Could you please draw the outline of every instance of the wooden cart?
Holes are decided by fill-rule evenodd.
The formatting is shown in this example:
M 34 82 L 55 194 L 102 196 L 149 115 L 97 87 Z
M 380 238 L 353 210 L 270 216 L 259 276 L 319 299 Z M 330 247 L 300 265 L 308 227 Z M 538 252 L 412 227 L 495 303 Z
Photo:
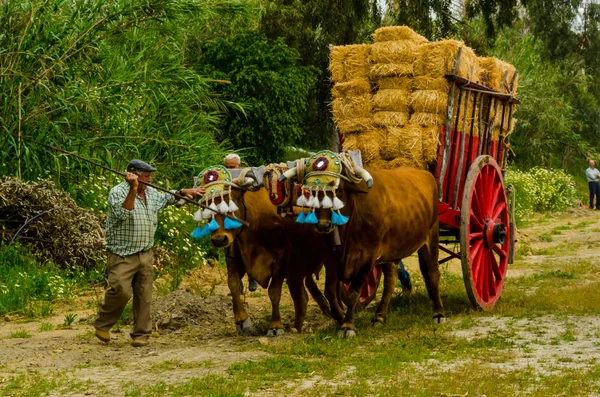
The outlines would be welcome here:
M 512 263 L 515 246 L 514 195 L 512 186 L 505 186 L 504 177 L 509 144 L 509 135 L 493 137 L 495 119 L 500 119 L 500 131 L 511 131 L 513 110 L 520 102 L 514 95 L 516 72 L 508 82 L 508 71 L 504 74 L 502 85 L 508 87 L 508 93 L 497 91 L 457 76 L 461 53 L 460 48 L 457 54 L 453 73 L 445 76 L 450 84 L 445 125 L 441 127 L 437 161 L 431 170 L 439 184 L 439 199 L 440 251 L 448 256 L 439 259 L 441 264 L 453 259 L 461 259 L 463 276 L 468 296 L 474 307 L 489 310 L 494 307 L 501 294 L 507 270 L 507 265 Z M 363 287 L 360 301 L 361 305 L 366 305 L 374 298 L 381 276 L 381 269 L 376 265 Z M 473 134 L 475 127 L 479 134 Z M 469 118 L 467 112 L 472 112 Z

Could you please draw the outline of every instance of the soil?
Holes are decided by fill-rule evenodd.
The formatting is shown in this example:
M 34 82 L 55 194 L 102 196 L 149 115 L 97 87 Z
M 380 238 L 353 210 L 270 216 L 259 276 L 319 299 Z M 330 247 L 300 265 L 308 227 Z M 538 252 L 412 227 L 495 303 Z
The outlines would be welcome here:
M 250 335 L 237 336 L 231 309 L 231 302 L 223 269 L 218 266 L 206 266 L 189 273 L 181 284 L 182 289 L 156 298 L 153 304 L 154 333 L 149 346 L 137 349 L 130 345 L 129 324 L 112 330 L 110 344 L 103 344 L 94 337 L 91 323 L 95 315 L 95 300 L 103 294 L 100 289 L 69 304 L 56 308 L 52 317 L 34 321 L 6 316 L 0 323 L 0 386 L 18 375 L 32 370 L 44 374 L 62 370 L 70 378 L 88 382 L 89 388 L 85 395 L 123 395 L 122 384 L 126 381 L 140 386 L 157 383 L 156 372 L 147 370 L 167 362 L 178 363 L 161 371 L 160 380 L 166 383 L 178 383 L 207 374 L 225 375 L 233 363 L 261 359 L 269 355 L 258 347 L 263 344 L 277 343 L 277 338 L 265 338 L 270 310 L 268 296 L 264 289 L 246 293 L 246 302 L 254 327 Z M 596 317 L 576 317 L 577 333 L 587 336 L 571 343 L 551 344 L 552 339 L 565 332 L 565 321 L 559 321 L 552 316 L 515 321 L 493 313 L 483 319 L 475 319 L 475 325 L 454 333 L 462 338 L 477 338 L 499 329 L 514 328 L 515 356 L 507 365 L 535 368 L 542 374 L 568 367 L 576 368 L 587 363 L 600 361 L 600 350 L 596 347 L 600 342 L 600 320 Z M 554 246 L 551 261 L 565 261 L 572 257 L 586 258 L 598 255 L 597 243 L 600 239 L 600 212 L 578 208 L 539 224 L 535 223 L 519 232 L 520 245 L 529 251 L 510 268 L 507 277 L 521 277 L 537 271 L 549 260 L 548 256 L 541 258 L 534 253 Z M 332 326 L 333 320 L 325 317 L 311 298 L 304 333 L 308 334 Z M 282 299 L 282 314 L 286 329 L 285 340 L 303 337 L 288 328 L 293 321 L 293 306 L 288 292 L 284 291 Z M 569 227 L 547 241 L 539 236 L 561 226 Z M 524 351 L 518 348 L 520 343 L 533 340 L 548 342 L 528 345 L 540 347 Z M 409 271 L 416 274 L 419 267 L 415 258 L 408 258 L 405 262 Z M 69 312 L 77 315 L 72 325 L 64 328 L 65 316 Z M 460 262 L 452 261 L 447 270 L 460 272 Z M 41 331 L 42 323 L 53 324 L 53 330 Z M 28 332 L 28 338 L 15 337 L 16 332 Z M 543 333 L 527 331 L 537 327 L 547 330 Z M 157 280 L 157 290 L 169 280 Z M 578 249 L 557 249 L 569 245 L 576 245 Z

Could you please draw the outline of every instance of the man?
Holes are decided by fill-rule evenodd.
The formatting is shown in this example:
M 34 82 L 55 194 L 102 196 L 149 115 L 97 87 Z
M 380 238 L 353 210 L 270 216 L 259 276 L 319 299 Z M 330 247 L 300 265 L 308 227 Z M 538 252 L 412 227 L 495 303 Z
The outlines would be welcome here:
M 595 161 L 590 159 L 589 163 L 589 167 L 586 171 L 586 175 L 589 187 L 590 201 L 590 209 L 594 209 L 594 197 L 596 198 L 595 203 L 596 201 L 595 208 L 600 211 L 600 187 L 599 183 L 600 175 L 600 171 L 595 168 Z
M 157 226 L 157 213 L 167 206 L 175 203 L 175 196 L 171 194 L 163 194 L 141 182 L 151 182 L 153 173 L 156 169 L 143 161 L 134 159 L 128 164 L 125 181 L 114 187 L 109 193 L 106 231 L 108 280 L 109 286 L 94 325 L 96 336 L 105 343 L 110 341 L 109 329 L 117 322 L 130 298 L 133 294 L 133 328 L 130 334 L 133 347 L 145 347 L 152 332 L 152 323 L 150 309 L 152 294 L 153 268 L 153 251 L 154 237 Z M 191 198 L 202 195 L 204 191 L 203 187 L 184 189 L 173 193 Z
M 239 169 L 241 166 L 241 161 L 240 156 L 234 153 L 229 153 L 224 159 L 224 163 L 226 168 L 231 170 L 234 169 Z M 253 292 L 258 289 L 258 284 L 255 279 L 248 276 L 248 287 L 249 291 Z M 234 253 L 233 249 L 226 249 L 225 252 L 226 256 L 230 256 L 235 254 Z M 243 290 L 243 283 L 242 288 Z

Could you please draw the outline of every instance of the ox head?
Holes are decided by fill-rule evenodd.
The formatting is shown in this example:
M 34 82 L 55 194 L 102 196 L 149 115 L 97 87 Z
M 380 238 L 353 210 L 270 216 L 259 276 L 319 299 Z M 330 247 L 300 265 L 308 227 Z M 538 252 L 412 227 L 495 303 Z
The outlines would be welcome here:
M 317 232 L 324 233 L 331 233 L 337 226 L 348 223 L 348 217 L 341 212 L 345 205 L 343 199 L 344 190 L 342 187 L 347 183 L 355 184 L 364 180 L 369 188 L 372 186 L 373 180 L 369 173 L 361 167 L 360 152 L 345 152 L 337 154 L 327 150 L 323 150 L 306 159 L 299 160 L 298 166 L 289 170 L 281 175 L 279 180 L 283 181 L 292 176 L 296 176 L 302 180 L 301 192 L 295 204 L 303 209 L 295 221 L 299 223 L 313 224 Z
M 239 214 L 243 220 L 245 215 L 243 205 L 241 210 L 237 203 L 243 202 L 243 193 L 247 190 L 260 188 L 255 175 L 261 171 L 257 169 L 229 170 L 222 165 L 207 167 L 195 179 L 197 184 L 205 186 L 207 192 L 200 199 L 200 203 L 204 208 L 199 209 L 194 215 L 194 220 L 198 221 L 198 225 L 191 235 L 195 238 L 203 238 L 211 235 L 211 243 L 218 248 L 227 247 L 231 245 L 243 227 L 238 218 Z

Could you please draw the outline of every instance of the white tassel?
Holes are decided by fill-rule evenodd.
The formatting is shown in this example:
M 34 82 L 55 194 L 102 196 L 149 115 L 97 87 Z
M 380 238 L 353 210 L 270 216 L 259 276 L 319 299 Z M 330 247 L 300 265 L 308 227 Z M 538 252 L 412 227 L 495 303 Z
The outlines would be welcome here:
M 344 207 L 344 203 L 339 199 L 340 198 L 334 197 L 333 202 L 333 210 L 337 210 L 336 211 Z
M 218 212 L 218 208 L 216 204 L 215 205 L 214 201 L 210 204 L 209 208 L 213 210 L 212 213 Z
M 320 208 L 320 203 L 317 197 L 318 196 L 313 196 L 312 199 L 312 203 L 311 207 L 316 209 L 319 208 Z
M 230 212 L 234 212 L 240 209 L 238 207 L 235 203 L 231 198 L 229 201 L 229 210 Z
M 203 219 L 210 219 L 214 212 L 207 208 L 203 210 L 202 215 Z
M 321 202 L 321 207 L 324 208 L 332 208 L 333 204 L 332 200 L 327 195 L 325 191 L 325 194 Z
M 303 193 L 298 197 L 296 204 L 296 205 L 300 207 L 304 207 L 308 206 L 308 202 L 306 199 L 306 198 Z
M 223 198 L 218 206 L 218 211 L 223 214 L 227 214 L 230 211 L 228 206 L 225 200 Z
M 204 210 L 200 209 L 196 211 L 194 215 L 194 220 L 198 222 L 202 221 L 203 219 L 203 211 Z

